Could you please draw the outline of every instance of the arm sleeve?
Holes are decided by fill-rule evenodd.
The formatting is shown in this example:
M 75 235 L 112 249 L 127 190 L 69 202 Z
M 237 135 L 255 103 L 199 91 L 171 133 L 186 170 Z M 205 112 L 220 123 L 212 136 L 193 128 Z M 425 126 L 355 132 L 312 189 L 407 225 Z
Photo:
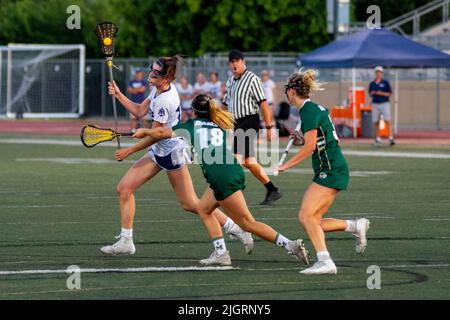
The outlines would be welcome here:
M 257 103 L 261 103 L 262 101 L 266 100 L 266 98 L 262 85 L 261 80 L 257 77 L 255 77 L 252 81 L 251 87 L 252 94 L 257 102 Z
M 392 93 L 392 90 L 389 82 L 387 80 L 386 82 L 386 90 L 384 91 L 391 93 Z
M 300 113 L 302 132 L 305 133 L 311 130 L 318 129 L 319 125 L 320 115 L 320 110 L 319 110 L 315 108 L 302 108 L 301 112 Z

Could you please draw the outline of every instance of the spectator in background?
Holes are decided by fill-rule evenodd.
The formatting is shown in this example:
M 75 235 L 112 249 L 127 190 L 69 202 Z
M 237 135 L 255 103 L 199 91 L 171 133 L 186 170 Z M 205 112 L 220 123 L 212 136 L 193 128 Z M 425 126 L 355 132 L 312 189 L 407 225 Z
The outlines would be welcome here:
M 372 120 L 374 124 L 375 133 L 376 137 L 375 139 L 374 146 L 380 146 L 381 142 L 381 139 L 378 134 L 380 116 L 383 116 L 383 120 L 384 120 L 389 129 L 389 142 L 392 147 L 395 143 L 391 128 L 389 125 L 391 120 L 389 98 L 392 94 L 391 86 L 387 80 L 383 79 L 383 69 L 380 65 L 375 68 L 375 80 L 370 83 L 369 88 L 369 94 L 372 98 Z
M 198 72 L 196 78 L 196 82 L 194 85 L 194 97 L 200 94 L 209 94 L 209 85 L 206 81 L 205 75 L 202 72 Z
M 135 103 L 140 104 L 143 102 L 146 97 L 145 95 L 147 83 L 143 78 L 144 74 L 142 68 L 136 68 L 135 71 L 134 79 L 130 81 L 128 86 L 127 91 L 130 96 L 130 100 Z M 147 120 L 148 114 L 141 118 L 137 119 L 133 114 L 130 113 L 131 127 L 131 131 L 134 133 L 138 127 L 138 121 L 139 121 L 142 128 L 147 128 Z
M 183 123 L 187 120 L 193 117 L 193 114 L 191 104 L 193 97 L 194 93 L 194 89 L 190 83 L 189 84 L 187 77 L 183 75 L 180 79 L 180 82 L 176 84 L 176 87 L 180 97 L 182 113 L 181 118 L 181 122 L 184 122 Z
M 220 90 L 220 94 L 221 100 L 219 105 L 222 105 L 222 108 L 225 110 L 227 110 L 227 107 L 226 106 L 222 104 L 223 97 L 225 96 L 227 88 L 226 85 L 226 81 L 222 82 L 221 83 Z
M 213 98 L 216 102 L 219 107 L 221 104 L 221 100 L 223 96 L 221 90 L 221 81 L 218 81 L 218 73 L 216 72 L 211 72 L 210 75 L 210 79 L 208 91 L 209 91 L 211 98 Z
M 261 79 L 263 87 L 267 101 L 268 104 L 272 114 L 274 113 L 274 108 L 276 104 L 275 99 L 275 90 L 276 86 L 274 82 L 270 78 L 270 76 L 269 71 L 265 70 L 264 69 L 261 73 Z

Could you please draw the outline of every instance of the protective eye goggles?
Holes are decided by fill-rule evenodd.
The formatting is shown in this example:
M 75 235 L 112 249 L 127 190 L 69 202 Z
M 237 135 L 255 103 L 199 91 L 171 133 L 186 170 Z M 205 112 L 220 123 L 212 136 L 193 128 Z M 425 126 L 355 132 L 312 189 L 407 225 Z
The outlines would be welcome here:
M 284 85 L 284 91 L 285 95 L 287 95 L 287 91 L 290 89 L 299 89 L 301 87 L 301 83 L 293 82 L 295 83 L 288 83 Z
M 149 67 L 148 71 L 151 78 L 161 78 L 165 76 L 167 74 L 163 71 L 164 69 L 164 64 L 159 60 L 158 59 L 155 63 L 160 67 L 161 67 L 162 70 L 158 70 L 153 68 L 153 64 Z

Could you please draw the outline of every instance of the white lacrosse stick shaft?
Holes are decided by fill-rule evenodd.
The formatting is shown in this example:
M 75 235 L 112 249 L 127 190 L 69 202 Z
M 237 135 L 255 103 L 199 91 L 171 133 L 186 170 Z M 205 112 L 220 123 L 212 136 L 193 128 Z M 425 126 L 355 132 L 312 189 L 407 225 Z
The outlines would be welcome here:
M 279 172 L 278 171 L 278 167 L 280 167 L 284 162 L 293 144 L 295 137 L 295 135 L 293 135 L 289 140 L 289 141 L 282 155 L 276 168 L 274 169 L 273 174 L 274 176 L 278 176 Z M 301 121 L 299 121 L 294 131 L 294 133 L 297 132 L 299 132 L 301 127 Z

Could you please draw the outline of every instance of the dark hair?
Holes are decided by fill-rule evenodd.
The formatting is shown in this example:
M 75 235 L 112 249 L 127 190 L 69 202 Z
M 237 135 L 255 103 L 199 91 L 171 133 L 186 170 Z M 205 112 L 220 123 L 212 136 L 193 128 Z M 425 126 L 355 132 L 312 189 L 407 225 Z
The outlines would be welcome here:
M 197 116 L 209 119 L 223 129 L 232 129 L 234 126 L 234 119 L 231 113 L 223 110 L 217 107 L 215 100 L 207 95 L 200 94 L 193 99 L 191 105 L 194 111 Z
M 170 57 L 160 57 L 156 62 L 162 69 L 162 73 L 164 74 L 164 78 L 170 82 L 170 83 L 174 81 L 175 80 L 177 75 L 177 71 L 180 69 L 183 64 L 183 60 L 182 60 L 181 56 L 177 55 Z

